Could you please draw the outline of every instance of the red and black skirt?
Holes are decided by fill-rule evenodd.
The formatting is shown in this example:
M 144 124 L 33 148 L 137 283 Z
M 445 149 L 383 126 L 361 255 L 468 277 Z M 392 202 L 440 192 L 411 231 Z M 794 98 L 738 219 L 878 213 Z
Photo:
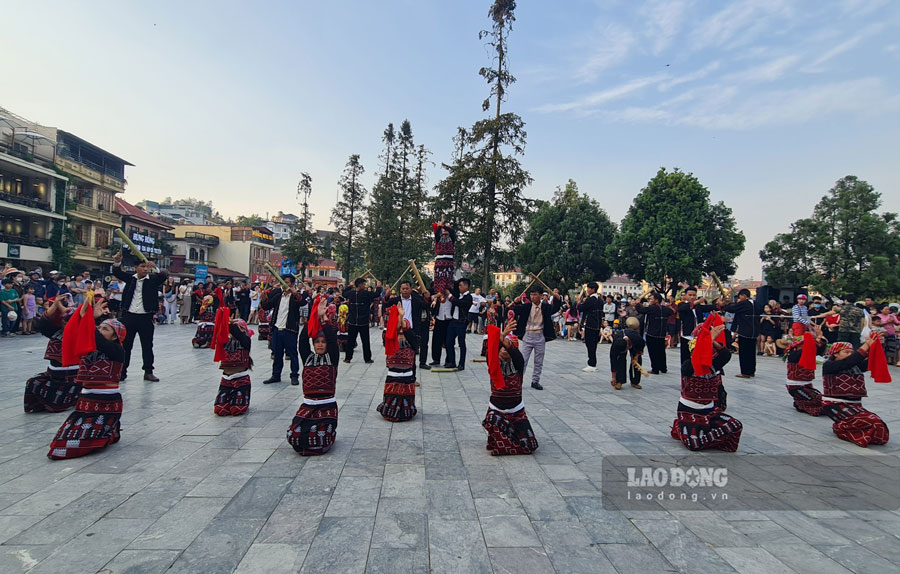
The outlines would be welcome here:
M 214 323 L 208 322 L 199 323 L 192 341 L 193 348 L 208 348 L 212 340 L 214 329 Z
M 523 405 L 521 408 L 512 412 L 500 410 L 490 404 L 482 424 L 488 435 L 486 449 L 490 451 L 492 456 L 505 455 L 532 454 L 539 446 Z
M 394 422 L 402 422 L 410 420 L 418 413 L 415 404 L 415 384 L 416 380 L 415 359 L 415 350 L 408 346 L 399 348 L 393 356 L 387 358 L 388 372 L 385 383 L 383 401 L 375 408 L 387 420 Z
M 312 456 L 325 454 L 331 449 L 336 440 L 336 431 L 338 420 L 338 405 L 333 397 L 329 399 L 317 400 L 304 399 L 294 417 L 291 425 L 287 432 L 287 440 L 296 452 L 304 456 Z
M 822 401 L 822 411 L 834 421 L 833 430 L 837 437 L 863 447 L 887 444 L 889 437 L 889 429 L 882 419 L 877 415 L 865 409 L 860 402 L 830 401 L 826 397 Z
M 695 451 L 713 448 L 728 452 L 733 452 L 737 450 L 742 430 L 742 423 L 714 406 L 701 409 L 691 407 L 679 402 L 677 410 L 677 417 L 673 423 L 671 434 L 672 438 L 679 440 L 691 451 Z
M 51 442 L 48 457 L 52 459 L 66 459 L 80 457 L 102 449 L 120 440 L 120 422 L 123 406 L 122 398 L 120 392 L 106 393 L 95 393 L 87 391 L 82 393 L 76 403 L 74 412 L 70 414 L 60 428 Z
M 220 416 L 237 416 L 245 414 L 249 408 L 251 393 L 251 382 L 249 373 L 245 372 L 222 377 L 214 406 L 214 413 Z
M 24 413 L 47 412 L 61 412 L 73 407 L 76 403 L 81 392 L 82 386 L 77 380 L 78 367 L 62 368 L 48 366 L 48 370 L 29 379 L 26 383 L 24 398 Z
M 263 323 L 259 323 L 258 328 L 258 340 L 263 341 L 268 341 L 270 334 L 271 329 L 270 328 L 270 324 L 267 322 Z
M 823 407 L 822 402 L 822 393 L 815 389 L 811 383 L 805 384 L 786 384 L 787 390 L 793 399 L 794 406 L 797 411 L 804 412 L 812 416 L 818 416 L 822 414 Z
M 815 378 L 815 370 L 811 370 L 803 368 L 797 363 L 791 362 L 787 362 L 787 379 L 790 381 L 797 381 L 803 383 L 813 381 Z

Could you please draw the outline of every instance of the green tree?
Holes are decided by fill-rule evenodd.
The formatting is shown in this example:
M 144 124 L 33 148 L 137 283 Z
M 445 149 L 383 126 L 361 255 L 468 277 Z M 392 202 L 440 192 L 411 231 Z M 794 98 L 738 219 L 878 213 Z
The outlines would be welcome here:
M 50 245 L 53 264 L 63 275 L 72 275 L 78 270 L 75 264 L 74 257 L 75 246 L 78 242 L 74 229 L 67 225 L 68 220 L 63 221 L 57 220 L 54 224 L 50 236 Z M 56 189 L 54 212 L 65 216 L 69 208 L 69 199 L 67 195 L 65 182 L 57 180 L 55 185 Z
M 791 231 L 777 235 L 760 253 L 768 283 L 777 286 L 810 286 L 825 294 L 838 296 L 849 293 L 879 297 L 900 295 L 900 224 L 896 213 L 876 213 L 881 205 L 881 195 L 867 182 L 848 175 L 838 181 L 815 206 L 811 217 L 798 220 L 791 224 Z
M 607 258 L 606 246 L 612 243 L 617 231 L 616 226 L 597 202 L 579 191 L 576 182 L 570 179 L 564 189 L 558 187 L 552 201 L 542 203 L 530 218 L 527 232 L 518 248 L 518 260 L 529 263 L 527 271 L 536 273 L 541 269 L 545 269 L 541 279 L 554 286 L 561 282 L 567 285 L 595 280 L 604 281 L 612 274 L 612 267 Z
M 291 235 L 281 247 L 282 254 L 297 265 L 302 277 L 306 277 L 306 270 L 307 266 L 315 264 L 319 256 L 317 249 L 318 239 L 311 221 L 312 215 L 308 209 L 308 198 L 312 191 L 311 176 L 303 171 L 298 187 L 297 195 L 303 209 L 301 218 Z
M 361 236 L 365 229 L 365 217 L 364 204 L 366 196 L 366 189 L 359 180 L 365 171 L 358 154 L 353 154 L 349 158 L 338 184 L 342 194 L 341 199 L 335 206 L 332 212 L 330 220 L 331 224 L 335 226 L 338 246 L 335 251 L 337 261 L 341 266 L 348 281 L 353 280 L 355 272 L 361 269 L 363 262 L 362 250 L 359 246 Z M 329 251 L 331 250 L 329 237 Z
M 519 156 L 523 155 L 527 136 L 522 118 L 511 112 L 503 113 L 501 107 L 506 98 L 507 89 L 516 79 L 508 70 L 508 52 L 507 39 L 515 19 L 516 0 L 494 0 L 489 10 L 492 27 L 479 33 L 479 39 L 488 38 L 488 44 L 495 52 L 494 62 L 497 67 L 482 67 L 478 72 L 490 86 L 489 95 L 482 103 L 482 111 L 487 112 L 493 108 L 491 117 L 477 122 L 468 130 L 462 130 L 457 134 L 463 136 L 463 152 L 450 169 L 451 184 L 467 194 L 461 200 L 471 204 L 474 215 L 469 232 L 471 236 L 469 244 L 477 254 L 469 253 L 476 267 L 482 267 L 485 271 L 482 275 L 482 288 L 486 290 L 490 284 L 496 246 L 504 242 L 517 243 L 522 233 L 532 203 L 523 196 L 523 189 L 532 183 L 532 177 L 521 166 Z
M 235 225 L 242 226 L 263 226 L 265 223 L 265 219 L 257 214 L 253 214 L 249 216 L 240 216 L 235 220 Z
M 714 272 L 724 280 L 736 272 L 735 260 L 744 249 L 745 237 L 737 228 L 731 211 L 724 203 L 710 204 L 708 190 L 691 173 L 683 173 L 677 168 L 670 172 L 661 167 L 657 174 L 635 198 L 620 226 L 620 231 L 607 251 L 617 271 L 627 274 L 636 281 L 645 280 L 656 286 L 659 291 L 665 293 L 677 282 L 699 283 L 703 274 Z
M 383 133 L 384 150 L 380 156 L 384 170 L 379 174 L 371 193 L 371 200 L 366 210 L 365 243 L 366 265 L 376 276 L 385 281 L 400 275 L 408 264 L 409 257 L 403 258 L 404 254 L 402 250 L 403 236 L 398 205 L 399 196 L 398 191 L 401 168 L 398 150 L 399 138 L 391 122 Z

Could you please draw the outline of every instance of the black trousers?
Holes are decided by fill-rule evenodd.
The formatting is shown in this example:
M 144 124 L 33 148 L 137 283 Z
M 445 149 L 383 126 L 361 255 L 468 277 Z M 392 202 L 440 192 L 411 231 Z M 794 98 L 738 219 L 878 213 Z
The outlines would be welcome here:
M 636 360 L 639 365 L 642 365 L 642 353 L 635 354 L 634 349 L 620 348 L 617 346 L 611 346 L 610 353 L 610 359 L 611 369 L 616 383 L 626 384 L 626 377 L 630 378 L 630 383 L 635 386 L 640 384 L 642 375 L 640 370 L 633 368 L 628 358 L 629 352 L 632 360 Z
M 419 339 L 419 353 L 418 351 L 420 365 L 427 365 L 427 360 L 428 348 L 429 344 L 428 339 L 430 321 L 420 321 L 416 328 L 416 333 Z
M 131 354 L 134 343 L 135 337 L 139 335 L 142 349 L 143 369 L 144 373 L 152 373 L 154 368 L 153 338 L 154 332 L 153 313 L 137 314 L 129 312 L 125 312 L 121 320 L 126 329 L 126 336 L 123 346 L 125 353 L 125 357 L 123 374 L 126 372 L 130 364 Z
M 858 349 L 861 345 L 860 338 L 860 333 L 856 332 L 851 332 L 837 330 L 836 342 L 848 342 L 853 346 L 854 350 Z
M 595 368 L 597 364 L 597 348 L 600 336 L 600 331 L 586 328 L 584 331 L 584 340 L 587 348 L 588 358 L 588 365 Z
M 755 375 L 756 367 L 757 339 L 749 337 L 738 336 L 740 370 L 742 374 L 751 376 Z
M 448 325 L 446 342 L 447 348 L 447 359 L 446 364 L 453 366 L 464 367 L 466 356 L 466 322 L 451 320 Z M 455 344 L 458 342 L 460 348 L 458 364 L 456 361 Z
M 661 337 L 654 337 L 649 335 L 645 337 L 648 354 L 650 358 L 651 368 L 654 371 L 663 372 L 667 371 L 665 348 L 665 338 Z
M 447 332 L 448 326 L 448 321 L 435 319 L 434 329 L 432 335 L 432 362 L 440 363 L 442 352 L 446 347 Z
M 363 351 L 363 357 L 365 361 L 372 361 L 372 354 L 370 344 L 370 327 L 367 325 L 362 326 L 352 325 L 348 325 L 348 335 L 345 356 L 345 360 L 349 361 L 352 360 L 354 349 L 356 345 L 357 333 L 361 339 Z
M 680 360 L 682 365 L 683 363 L 691 358 L 691 353 L 689 345 L 690 341 L 682 336 L 681 335 L 680 342 Z

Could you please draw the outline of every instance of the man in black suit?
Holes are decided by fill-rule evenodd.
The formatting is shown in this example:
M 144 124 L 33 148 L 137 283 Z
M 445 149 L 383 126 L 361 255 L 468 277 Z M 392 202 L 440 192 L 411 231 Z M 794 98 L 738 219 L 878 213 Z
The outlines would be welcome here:
M 452 290 L 445 290 L 444 296 L 451 304 L 451 316 L 448 322 L 446 343 L 447 357 L 444 368 L 454 368 L 460 371 L 465 369 L 466 347 L 466 325 L 469 311 L 474 301 L 469 291 L 470 281 L 466 278 L 462 278 L 457 281 L 456 287 Z M 456 362 L 455 345 L 458 341 L 460 349 L 459 363 Z
M 704 315 L 717 309 L 717 306 L 713 304 L 707 305 L 704 298 L 701 303 L 697 303 L 697 288 L 693 286 L 687 286 L 681 296 L 681 302 L 677 305 L 677 310 L 681 324 L 680 347 L 680 354 L 681 364 L 691 358 L 690 342 L 693 338 L 693 332 L 698 324 L 701 324 L 704 319 Z
M 399 296 L 388 298 L 385 302 L 385 310 L 400 303 L 404 311 L 404 316 L 413 326 L 419 341 L 419 347 L 416 351 L 419 355 L 419 368 L 426 370 L 432 369 L 426 362 L 428 349 L 428 335 L 430 319 L 429 314 L 429 308 L 431 301 L 431 295 L 426 291 L 421 294 L 413 291 L 411 281 L 403 280 L 399 285 L 400 292 Z
M 595 282 L 589 282 L 586 287 L 586 291 L 587 297 L 580 302 L 577 307 L 578 312 L 582 313 L 584 317 L 584 340 L 587 348 L 588 356 L 588 366 L 582 369 L 584 372 L 597 372 L 597 360 L 596 351 L 600 338 L 600 334 L 602 326 L 602 317 L 601 313 L 603 304 L 597 292 L 599 285 Z
M 346 289 L 342 295 L 348 307 L 347 324 L 347 343 L 345 349 L 345 363 L 351 363 L 358 334 L 362 342 L 364 363 L 373 363 L 369 332 L 371 308 L 375 296 L 374 292 L 367 290 L 367 279 L 360 277 L 355 280 L 353 286 Z
M 545 352 L 545 343 L 556 338 L 552 315 L 558 311 L 562 304 L 562 300 L 557 293 L 553 294 L 552 303 L 542 301 L 542 289 L 536 285 L 531 288 L 528 301 L 523 302 L 521 296 L 516 298 L 511 308 L 515 314 L 516 327 L 515 334 L 520 342 L 520 348 L 526 367 L 532 351 L 534 352 L 534 362 L 531 386 L 538 391 L 543 389 L 540 380 Z
M 260 307 L 266 310 L 273 310 L 270 319 L 270 340 L 272 344 L 273 361 L 272 376 L 262 384 L 270 384 L 280 382 L 284 363 L 284 354 L 288 354 L 291 366 L 290 377 L 291 385 L 299 385 L 298 335 L 300 330 L 300 307 L 308 304 L 308 295 L 306 291 L 300 293 L 295 285 L 295 277 L 289 274 L 282 276 L 289 288 L 286 294 L 280 286 L 262 294 Z
M 732 331 L 736 332 L 738 338 L 740 374 L 735 375 L 739 378 L 751 378 L 755 377 L 757 339 L 759 334 L 760 324 L 760 313 L 755 303 L 750 298 L 750 291 L 742 288 L 738 293 L 738 301 L 725 306 L 723 311 L 734 314 L 732 321 Z
M 153 341 L 154 331 L 153 319 L 159 308 L 158 294 L 167 277 L 165 272 L 156 272 L 156 265 L 151 261 L 143 262 L 135 266 L 135 274 L 130 274 L 122 270 L 122 253 L 115 254 L 112 271 L 114 276 L 125 283 L 122 295 L 121 309 L 123 313 L 121 320 L 126 328 L 126 336 L 123 345 L 125 352 L 124 368 L 122 370 L 121 381 L 126 379 L 135 337 L 140 336 L 143 362 L 144 380 L 155 382 L 159 380 L 153 373 L 154 367 Z
M 649 306 L 637 306 L 638 313 L 644 316 L 644 328 L 647 351 L 650 357 L 652 374 L 666 373 L 667 369 L 665 349 L 665 340 L 668 318 L 675 312 L 669 307 L 663 305 L 663 298 L 658 292 L 650 293 Z

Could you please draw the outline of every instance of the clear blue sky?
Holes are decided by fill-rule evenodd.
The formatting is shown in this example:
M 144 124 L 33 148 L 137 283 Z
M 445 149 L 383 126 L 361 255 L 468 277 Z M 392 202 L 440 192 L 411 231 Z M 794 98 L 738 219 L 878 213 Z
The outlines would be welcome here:
M 0 0 L 5 23 L 0 42 L 3 58 L 0 104 L 30 119 L 66 129 L 136 164 L 128 170 L 127 201 L 193 196 L 211 200 L 225 216 L 299 210 L 294 195 L 301 171 L 313 175 L 316 226 L 325 228 L 336 194 L 336 183 L 349 154 L 360 153 L 371 186 L 385 124 L 410 119 L 416 139 L 434 152 L 430 183 L 441 179 L 440 161 L 448 161 L 456 127 L 477 121 L 486 89 L 477 71 L 491 56 L 476 34 L 488 25 L 488 0 L 213 2 L 24 2 Z M 714 197 L 731 206 L 748 241 L 738 276 L 760 278 L 759 249 L 776 233 L 804 215 L 838 178 L 851 173 L 869 181 L 884 195 L 884 209 L 900 211 L 897 140 L 900 133 L 900 2 L 865 0 L 648 1 L 520 0 L 510 47 L 511 70 L 517 77 L 506 108 L 523 116 L 529 136 L 524 164 L 535 178 L 530 196 L 549 199 L 555 187 L 572 178 L 617 220 L 660 165 L 694 172 Z

